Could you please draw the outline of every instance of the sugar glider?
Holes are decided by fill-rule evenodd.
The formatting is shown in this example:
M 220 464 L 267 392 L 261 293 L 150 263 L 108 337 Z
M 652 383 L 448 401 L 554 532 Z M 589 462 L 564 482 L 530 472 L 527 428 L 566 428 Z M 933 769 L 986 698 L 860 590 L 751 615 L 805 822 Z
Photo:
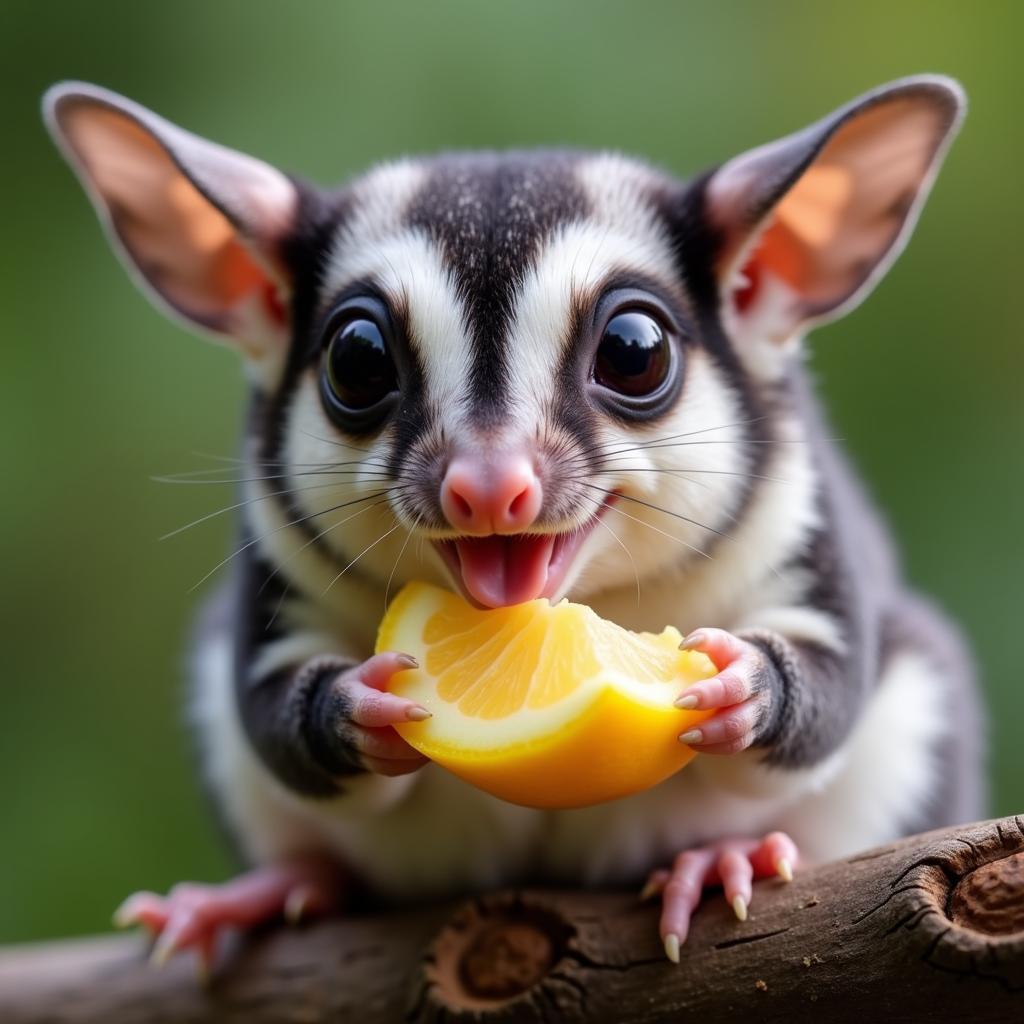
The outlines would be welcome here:
M 191 705 L 205 779 L 249 869 L 234 881 L 131 896 L 118 916 L 156 932 L 158 960 L 187 947 L 209 956 L 220 927 L 336 910 L 354 886 L 392 902 L 533 881 L 585 884 L 640 884 L 663 901 L 659 929 L 668 958 L 677 961 L 703 887 L 720 884 L 740 919 L 747 914 L 753 876 L 790 875 L 797 862 L 839 857 L 910 832 L 982 814 L 978 701 L 969 661 L 954 627 L 905 584 L 883 522 L 834 442 L 809 386 L 802 341 L 808 330 L 857 306 L 901 251 L 963 115 L 963 91 L 949 78 L 919 75 L 880 87 L 804 129 L 684 181 L 615 152 L 533 151 L 455 153 L 388 163 L 329 191 L 187 132 L 127 99 L 89 84 L 58 84 L 45 96 L 45 123 L 82 183 L 127 270 L 162 311 L 238 349 L 250 387 L 238 473 L 240 538 L 197 628 Z M 371 653 L 387 597 L 413 577 L 452 587 L 483 607 L 567 595 L 630 629 L 656 630 L 673 623 L 720 671 L 680 696 L 680 705 L 716 711 L 681 740 L 706 756 L 650 791 L 586 810 L 541 811 L 499 802 L 422 759 L 391 727 L 429 712 L 386 691 L 388 677 L 410 662 L 403 652 Z

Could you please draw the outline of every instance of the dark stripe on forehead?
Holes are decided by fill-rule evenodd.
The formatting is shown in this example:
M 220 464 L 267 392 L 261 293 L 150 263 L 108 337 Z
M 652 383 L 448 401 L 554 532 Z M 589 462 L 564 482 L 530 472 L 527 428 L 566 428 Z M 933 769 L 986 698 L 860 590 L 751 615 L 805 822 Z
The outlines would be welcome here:
M 508 329 L 515 295 L 546 237 L 558 226 L 586 215 L 588 203 L 573 173 L 579 158 L 569 153 L 539 152 L 535 153 L 472 154 L 441 157 L 431 163 L 428 178 L 406 215 L 409 225 L 423 229 L 440 244 L 445 261 L 454 278 L 465 307 L 474 344 L 471 397 L 476 415 L 486 423 L 499 419 L 507 406 Z

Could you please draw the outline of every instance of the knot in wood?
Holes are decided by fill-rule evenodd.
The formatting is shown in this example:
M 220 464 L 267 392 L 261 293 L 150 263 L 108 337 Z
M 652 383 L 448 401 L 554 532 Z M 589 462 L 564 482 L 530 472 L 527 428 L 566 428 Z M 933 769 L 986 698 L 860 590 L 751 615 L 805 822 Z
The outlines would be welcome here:
M 441 1019 L 463 1019 L 462 1014 L 503 1007 L 524 998 L 533 998 L 543 987 L 551 972 L 563 958 L 575 930 L 561 914 L 540 904 L 513 895 L 502 898 L 486 898 L 464 906 L 437 935 L 424 963 L 424 978 L 427 988 L 427 1002 L 445 1011 Z
M 479 933 L 463 955 L 460 966 L 461 980 L 469 992 L 479 997 L 490 999 L 507 999 L 526 991 L 542 979 L 549 971 L 555 960 L 553 939 L 534 923 L 510 920 L 493 924 Z
M 1024 851 L 986 863 L 963 877 L 954 889 L 950 903 L 950 917 L 957 924 L 984 934 L 1005 936 L 1024 931 Z

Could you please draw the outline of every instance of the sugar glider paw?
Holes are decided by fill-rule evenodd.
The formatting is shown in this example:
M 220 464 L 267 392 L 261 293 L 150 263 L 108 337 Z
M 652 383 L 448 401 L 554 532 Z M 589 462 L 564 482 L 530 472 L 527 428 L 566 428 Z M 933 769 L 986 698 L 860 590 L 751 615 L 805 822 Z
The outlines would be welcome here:
M 700 753 L 733 754 L 746 749 L 756 740 L 759 727 L 766 721 L 776 694 L 778 674 L 767 655 L 759 646 L 722 629 L 702 628 L 691 633 L 682 643 L 681 648 L 706 653 L 718 670 L 716 675 L 687 687 L 676 701 L 676 706 L 683 709 L 714 710 L 713 714 L 693 728 L 680 735 L 679 740 Z
M 331 683 L 335 715 L 334 731 L 336 741 L 358 767 L 379 774 L 390 776 L 407 774 L 423 766 L 427 759 L 402 739 L 391 726 L 408 721 L 421 721 L 429 717 L 429 711 L 414 702 L 387 692 L 386 687 L 391 676 L 397 672 L 417 666 L 415 659 L 397 652 L 381 652 L 359 665 L 341 672 Z
M 329 913 L 339 908 L 343 893 L 342 874 L 337 866 L 321 860 L 303 860 L 258 868 L 221 884 L 183 883 L 177 885 L 165 896 L 143 891 L 129 896 L 113 915 L 116 927 L 144 926 L 155 939 L 151 956 L 152 964 L 163 966 L 175 953 L 187 949 L 195 949 L 201 978 L 206 979 L 212 968 L 218 937 L 228 928 L 249 930 L 280 915 L 293 924 L 303 917 Z
M 799 857 L 796 845 L 784 832 L 772 832 L 759 841 L 743 838 L 722 840 L 716 843 L 690 849 L 678 854 L 670 868 L 654 870 L 649 877 L 641 893 L 642 900 L 661 895 L 662 907 L 659 929 L 666 955 L 671 962 L 679 963 L 680 948 L 687 938 L 691 919 L 706 887 L 721 886 L 727 901 L 740 921 L 745 921 L 752 898 L 753 879 L 777 877 L 790 882 Z

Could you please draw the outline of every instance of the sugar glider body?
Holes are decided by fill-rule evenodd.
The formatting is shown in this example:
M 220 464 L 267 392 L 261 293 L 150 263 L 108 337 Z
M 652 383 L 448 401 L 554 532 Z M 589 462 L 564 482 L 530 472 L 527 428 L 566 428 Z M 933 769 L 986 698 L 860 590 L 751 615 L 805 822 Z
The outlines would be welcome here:
M 653 875 L 666 891 L 661 933 L 676 957 L 701 882 L 717 878 L 745 913 L 750 876 L 765 858 L 788 873 L 790 840 L 736 839 L 783 831 L 809 860 L 838 857 L 912 831 L 979 816 L 984 808 L 978 713 L 972 671 L 954 628 L 904 584 L 885 529 L 823 423 L 800 359 L 803 333 L 856 304 L 900 251 L 959 121 L 963 96 L 950 80 L 921 76 L 876 90 L 800 133 L 747 153 L 685 184 L 619 155 L 543 151 L 445 156 L 383 165 L 338 192 L 321 192 L 252 159 L 196 138 L 124 99 L 86 85 L 57 86 L 47 103 L 50 128 L 87 187 L 122 256 L 158 303 L 242 349 L 252 386 L 245 439 L 241 543 L 197 630 L 192 707 L 207 779 L 242 855 L 267 872 L 266 917 L 301 889 L 305 903 L 331 905 L 336 889 L 295 865 L 339 863 L 385 900 L 399 900 L 530 880 L 629 883 Z M 649 792 L 586 810 L 540 811 L 505 804 L 414 758 L 387 725 L 416 711 L 379 692 L 398 656 L 369 659 L 387 596 L 413 577 L 455 587 L 483 606 L 566 594 L 631 629 L 699 628 L 687 643 L 710 653 L 721 674 L 692 692 L 716 713 L 689 742 L 709 755 Z M 195 943 L 195 890 L 182 897 L 137 897 L 124 914 L 163 932 L 166 950 Z M 737 873 L 721 868 L 723 851 L 749 864 Z

